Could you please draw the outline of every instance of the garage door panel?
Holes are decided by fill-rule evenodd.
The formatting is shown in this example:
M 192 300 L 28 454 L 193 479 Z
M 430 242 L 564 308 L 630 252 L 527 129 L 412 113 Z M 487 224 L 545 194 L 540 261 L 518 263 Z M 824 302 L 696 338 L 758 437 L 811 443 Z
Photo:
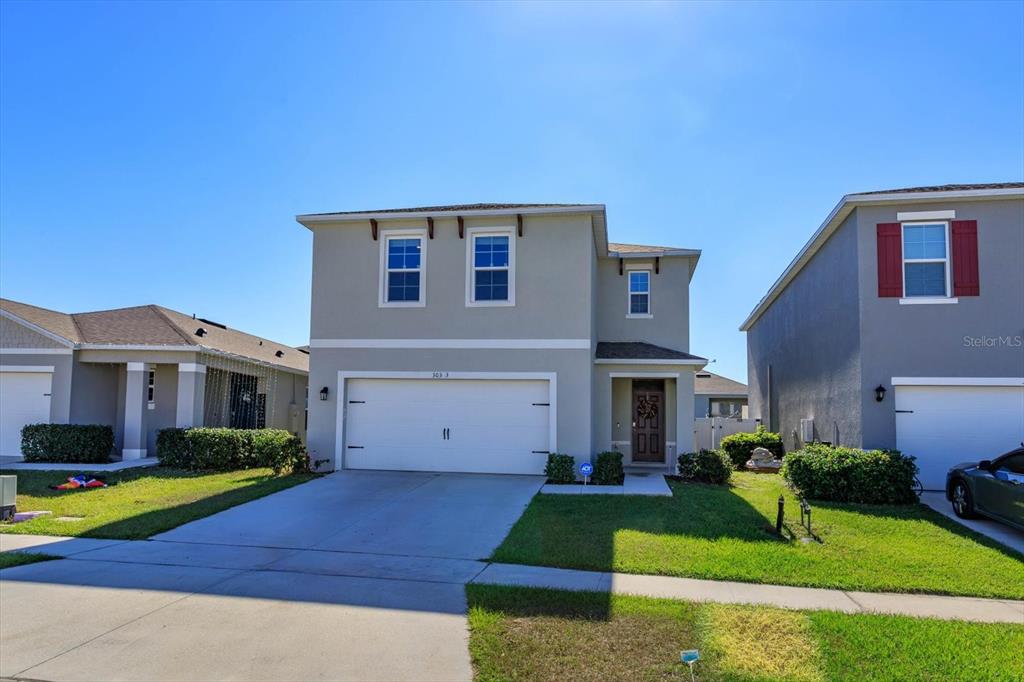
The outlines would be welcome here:
M 48 372 L 8 372 L 0 372 L 0 455 L 17 456 L 21 454 L 21 428 L 27 424 L 46 423 L 50 422 L 50 411 L 52 374 Z
M 939 490 L 944 487 L 946 471 L 954 465 L 966 461 L 988 459 L 1017 447 L 1024 438 L 1024 387 L 1006 386 L 897 386 L 895 392 L 897 448 L 906 454 L 916 457 L 920 471 L 919 476 L 925 488 Z
M 544 471 L 549 434 L 548 383 L 541 380 L 489 380 L 353 379 L 348 381 L 345 426 L 344 466 L 350 468 L 540 474 Z

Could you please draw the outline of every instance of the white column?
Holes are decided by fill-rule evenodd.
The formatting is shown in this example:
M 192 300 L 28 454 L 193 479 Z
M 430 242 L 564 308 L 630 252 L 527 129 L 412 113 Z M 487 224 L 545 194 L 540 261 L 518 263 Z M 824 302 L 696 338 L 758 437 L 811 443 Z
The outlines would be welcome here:
M 147 408 L 146 391 L 147 368 L 145 363 L 139 362 L 128 362 L 127 367 L 126 390 L 125 388 L 123 443 L 122 460 L 142 459 L 146 456 L 145 412 Z
M 194 363 L 178 363 L 177 401 L 176 406 L 176 427 L 181 428 L 203 426 L 204 408 L 206 365 Z

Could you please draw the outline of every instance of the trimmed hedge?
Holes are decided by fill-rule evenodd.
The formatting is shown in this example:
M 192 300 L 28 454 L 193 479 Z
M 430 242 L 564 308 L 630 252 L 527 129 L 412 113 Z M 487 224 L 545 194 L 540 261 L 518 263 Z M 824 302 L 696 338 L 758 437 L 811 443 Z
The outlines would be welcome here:
M 596 484 L 601 485 L 622 485 L 624 480 L 623 457 L 622 453 L 611 451 L 606 451 L 597 455 L 594 461 L 594 466 L 593 479 Z
M 186 429 L 169 428 L 157 432 L 157 456 L 162 466 L 196 470 L 218 470 L 223 471 L 267 467 L 271 468 L 277 473 L 307 471 L 309 466 L 305 447 L 298 437 L 285 430 L 269 429 L 193 428 Z
M 678 474 L 682 479 L 687 480 L 720 485 L 727 483 L 731 477 L 732 469 L 732 463 L 728 456 L 718 450 L 702 450 L 697 453 L 685 453 L 678 456 Z
M 108 463 L 114 446 L 114 436 L 112 427 L 104 425 L 50 424 L 31 424 L 23 427 L 21 434 L 21 449 L 25 462 L 78 463 Z
M 784 454 L 783 442 L 780 435 L 766 430 L 763 425 L 759 425 L 754 433 L 736 433 L 721 439 L 720 448 L 728 457 L 735 468 L 742 469 L 751 456 L 755 448 L 762 447 L 772 452 L 776 459 L 782 459 Z
M 878 504 L 903 504 L 917 502 L 917 496 L 914 490 L 915 477 L 918 470 L 913 458 L 894 450 L 863 450 L 809 443 L 802 449 L 786 455 L 781 473 L 789 485 L 806 498 L 827 501 Z
M 567 484 L 575 482 L 575 464 L 573 456 L 565 454 L 549 453 L 544 472 L 549 482 L 559 484 Z

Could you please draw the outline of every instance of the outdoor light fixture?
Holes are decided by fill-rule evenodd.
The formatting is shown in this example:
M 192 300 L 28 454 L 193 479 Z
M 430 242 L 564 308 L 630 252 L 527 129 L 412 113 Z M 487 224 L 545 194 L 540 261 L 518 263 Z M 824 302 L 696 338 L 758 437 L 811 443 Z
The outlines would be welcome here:
M 320 400 L 325 402 L 328 398 L 329 390 L 327 386 L 324 386 L 320 391 Z
M 875 396 L 876 402 L 881 402 L 884 400 L 886 389 L 881 383 L 875 390 Z

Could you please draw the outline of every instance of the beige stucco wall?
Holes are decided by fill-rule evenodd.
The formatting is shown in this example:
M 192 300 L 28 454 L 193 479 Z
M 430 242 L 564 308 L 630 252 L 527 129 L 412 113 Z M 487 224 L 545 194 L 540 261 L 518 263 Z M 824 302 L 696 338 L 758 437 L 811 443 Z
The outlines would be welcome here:
M 692 261 L 691 257 L 667 257 L 660 259 L 659 273 L 654 273 L 654 259 L 625 259 L 623 275 L 619 275 L 619 262 L 617 258 L 601 258 L 598 263 L 596 320 L 598 341 L 642 341 L 689 353 L 689 283 Z M 628 270 L 632 269 L 650 269 L 650 302 L 651 318 L 628 318 Z

